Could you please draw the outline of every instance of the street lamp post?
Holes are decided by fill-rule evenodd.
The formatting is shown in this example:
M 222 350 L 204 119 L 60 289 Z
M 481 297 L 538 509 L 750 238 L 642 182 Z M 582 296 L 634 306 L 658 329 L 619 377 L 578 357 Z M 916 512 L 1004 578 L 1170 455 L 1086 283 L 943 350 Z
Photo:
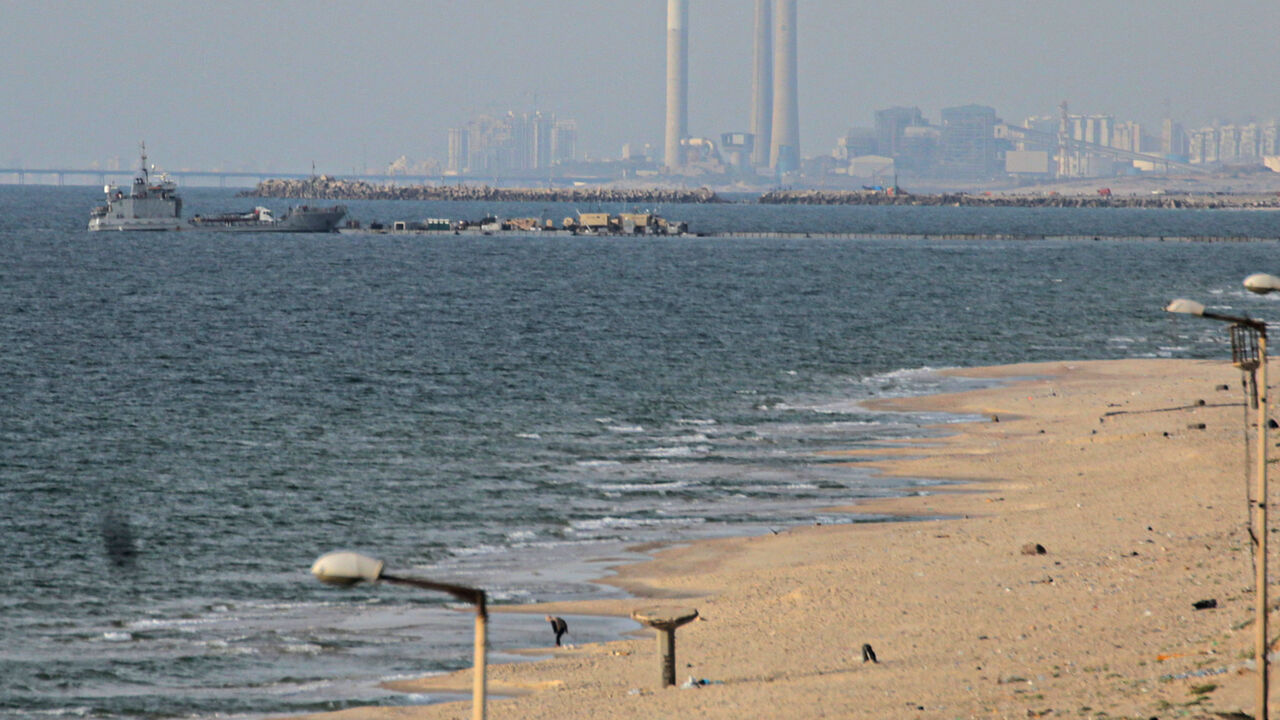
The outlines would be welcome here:
M 332 552 L 318 558 L 310 569 L 319 581 L 334 585 L 349 586 L 363 581 L 372 582 L 382 581 L 446 593 L 475 606 L 476 610 L 474 655 L 473 720 L 484 720 L 486 712 L 487 636 L 487 618 L 486 597 L 485 590 L 417 578 L 389 575 L 383 571 L 384 565 L 382 561 L 352 552 Z
M 1254 383 L 1258 411 L 1257 418 L 1255 511 L 1256 515 L 1255 644 L 1257 720 L 1269 720 L 1268 616 L 1267 549 L 1267 515 L 1268 493 L 1267 470 L 1267 430 L 1268 418 L 1267 391 L 1266 323 L 1249 318 L 1208 312 L 1203 304 L 1185 299 L 1175 299 L 1164 309 L 1170 312 L 1190 314 L 1230 323 L 1234 365 L 1247 372 L 1256 372 Z M 1264 293 L 1280 289 L 1280 278 L 1258 274 L 1245 279 L 1245 287 L 1253 292 Z

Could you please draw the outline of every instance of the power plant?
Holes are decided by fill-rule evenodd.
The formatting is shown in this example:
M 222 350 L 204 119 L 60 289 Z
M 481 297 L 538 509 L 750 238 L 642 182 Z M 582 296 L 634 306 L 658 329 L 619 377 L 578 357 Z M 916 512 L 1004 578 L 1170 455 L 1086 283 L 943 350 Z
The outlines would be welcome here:
M 750 152 L 750 164 L 758 168 L 766 166 L 778 174 L 799 171 L 800 163 L 797 70 L 796 0 L 756 0 L 755 9 L 753 64 L 749 134 L 730 133 L 723 136 L 737 150 Z M 667 0 L 667 45 L 666 112 L 664 162 L 668 172 L 675 172 L 684 166 L 690 151 L 708 142 L 688 138 L 688 0 Z

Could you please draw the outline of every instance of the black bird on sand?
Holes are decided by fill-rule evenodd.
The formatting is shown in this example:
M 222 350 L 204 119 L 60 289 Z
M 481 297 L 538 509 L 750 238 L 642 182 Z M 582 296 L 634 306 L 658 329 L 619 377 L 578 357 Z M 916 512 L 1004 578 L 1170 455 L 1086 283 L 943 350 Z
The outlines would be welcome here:
M 546 615 L 546 619 L 550 624 L 555 635 L 555 644 L 557 647 L 561 646 L 561 638 L 568 630 L 566 621 L 562 617 Z

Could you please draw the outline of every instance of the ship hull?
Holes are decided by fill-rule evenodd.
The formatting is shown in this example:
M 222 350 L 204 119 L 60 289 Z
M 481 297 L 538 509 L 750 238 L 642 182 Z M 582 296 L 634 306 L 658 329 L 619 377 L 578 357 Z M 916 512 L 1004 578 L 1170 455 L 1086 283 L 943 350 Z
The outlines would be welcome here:
M 128 219 L 94 218 L 89 221 L 88 231 L 174 231 L 183 229 L 181 222 L 175 218 L 134 218 Z
M 318 209 L 308 209 L 296 208 L 280 220 L 267 221 L 241 217 L 217 218 L 196 217 L 189 221 L 189 229 L 214 232 L 236 232 L 257 233 L 268 232 L 291 233 L 336 233 L 339 223 L 346 213 L 345 208 L 339 206 L 334 208 Z

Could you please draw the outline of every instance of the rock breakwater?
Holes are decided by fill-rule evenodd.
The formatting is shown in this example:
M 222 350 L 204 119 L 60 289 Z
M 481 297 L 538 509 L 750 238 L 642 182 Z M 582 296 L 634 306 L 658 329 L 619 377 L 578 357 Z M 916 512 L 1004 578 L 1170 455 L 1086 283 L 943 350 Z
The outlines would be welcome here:
M 584 187 L 562 188 L 503 188 L 469 185 L 410 185 L 380 184 L 321 176 L 311 179 L 272 179 L 259 182 L 255 188 L 241 193 L 242 197 L 345 200 L 507 201 L 605 203 L 674 203 L 703 204 L 727 202 L 708 188 L 684 189 Z
M 1058 195 L 973 195 L 962 193 L 948 193 L 923 195 L 897 194 L 869 191 L 780 190 L 767 192 L 759 197 L 758 202 L 762 204 L 831 205 L 874 205 L 1078 208 L 1215 209 L 1280 209 L 1280 198 L 1273 194 L 1234 195 L 1230 194 L 1122 196 Z

